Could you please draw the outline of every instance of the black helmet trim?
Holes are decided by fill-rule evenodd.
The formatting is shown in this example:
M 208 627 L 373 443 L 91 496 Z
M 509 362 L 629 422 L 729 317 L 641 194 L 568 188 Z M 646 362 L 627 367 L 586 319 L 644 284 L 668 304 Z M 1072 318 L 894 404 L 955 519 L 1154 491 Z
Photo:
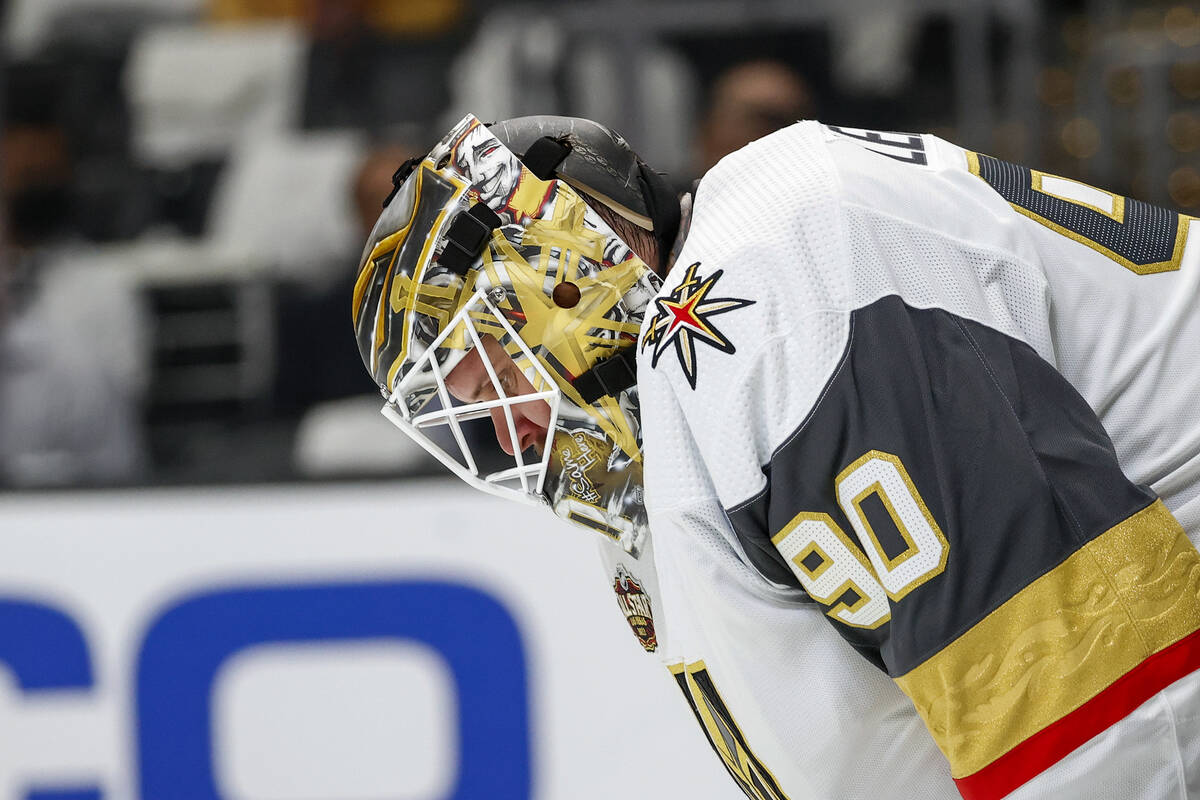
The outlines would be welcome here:
M 580 118 L 540 115 L 501 121 L 489 126 L 490 131 L 514 153 L 520 154 L 524 165 L 542 180 L 557 176 L 601 202 L 623 217 L 653 234 L 664 257 L 671 249 L 680 224 L 679 198 L 666 181 L 643 162 L 620 135 L 599 123 Z M 548 140 L 558 146 L 552 149 L 542 140 Z
M 382 208 L 386 208 L 396 195 L 405 181 L 423 159 L 420 157 L 412 157 L 403 162 L 393 174 L 391 179 L 393 188 L 382 203 Z

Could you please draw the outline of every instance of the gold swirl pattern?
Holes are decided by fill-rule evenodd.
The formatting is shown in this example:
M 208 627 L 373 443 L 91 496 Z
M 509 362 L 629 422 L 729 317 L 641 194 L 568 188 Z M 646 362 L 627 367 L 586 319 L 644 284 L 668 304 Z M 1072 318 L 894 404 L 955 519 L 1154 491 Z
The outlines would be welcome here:
M 959 779 L 978 771 L 1039 731 L 1078 708 L 1150 656 L 1200 628 L 1200 555 L 1161 501 L 1157 501 L 1083 546 L 1062 564 L 1030 584 L 934 656 L 896 681 L 914 704 Z

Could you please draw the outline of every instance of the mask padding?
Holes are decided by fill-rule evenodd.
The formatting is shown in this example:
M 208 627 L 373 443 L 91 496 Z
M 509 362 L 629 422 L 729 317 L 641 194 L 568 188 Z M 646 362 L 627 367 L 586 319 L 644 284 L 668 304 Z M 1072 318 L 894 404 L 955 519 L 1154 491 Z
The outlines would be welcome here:
M 663 178 L 644 164 L 639 164 L 639 179 L 642 189 L 642 193 L 653 227 L 653 233 L 658 243 L 661 256 L 664 260 L 671 250 L 678 232 L 681 220 L 680 206 L 678 196 Z

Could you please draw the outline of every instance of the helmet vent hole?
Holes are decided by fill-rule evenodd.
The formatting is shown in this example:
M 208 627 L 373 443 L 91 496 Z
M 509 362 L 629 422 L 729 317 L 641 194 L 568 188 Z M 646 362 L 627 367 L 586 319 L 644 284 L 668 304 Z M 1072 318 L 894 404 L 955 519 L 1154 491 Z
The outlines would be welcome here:
M 562 282 L 555 286 L 552 292 L 552 298 L 556 305 L 562 308 L 566 309 L 575 307 L 579 302 L 581 298 L 581 292 L 577 285 L 571 282 Z
M 436 169 L 439 170 L 444 169 L 450 163 L 451 157 L 451 153 L 447 153 L 436 163 Z

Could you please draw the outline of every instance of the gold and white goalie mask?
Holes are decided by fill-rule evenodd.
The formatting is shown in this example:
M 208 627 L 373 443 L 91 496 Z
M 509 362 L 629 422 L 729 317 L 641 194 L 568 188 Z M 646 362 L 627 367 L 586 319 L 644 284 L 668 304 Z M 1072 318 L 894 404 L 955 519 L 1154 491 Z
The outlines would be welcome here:
M 540 180 L 474 116 L 467 116 L 408 174 L 386 206 L 365 247 L 353 294 L 353 317 L 360 354 L 386 400 L 384 415 L 466 482 L 486 492 L 550 507 L 558 516 L 608 536 L 636 552 L 646 529 L 637 384 L 608 395 L 585 389 L 597 364 L 622 364 L 621 369 L 634 370 L 632 356 L 645 309 L 660 285 L 657 277 L 564 180 Z M 463 422 L 490 417 L 513 463 L 490 473 L 483 471 Z

